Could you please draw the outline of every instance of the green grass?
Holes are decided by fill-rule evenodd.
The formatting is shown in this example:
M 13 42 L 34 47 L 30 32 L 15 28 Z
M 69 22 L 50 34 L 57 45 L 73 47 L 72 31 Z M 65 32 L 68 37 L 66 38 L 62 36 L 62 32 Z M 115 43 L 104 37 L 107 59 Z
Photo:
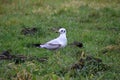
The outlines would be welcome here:
M 6 61 L 1 60 L 0 63 L 1 67 L 0 68 L 0 79 L 5 80 L 18 80 L 23 77 L 27 76 L 28 78 L 27 80 L 62 80 L 115 80 L 119 80 L 120 72 L 120 58 L 119 60 L 120 54 L 120 1 L 118 0 L 113 0 L 115 1 L 107 0 L 95 0 L 91 1 L 87 0 L 52 0 L 17 0 L 1 0 L 0 3 L 0 52 L 10 49 L 12 50 L 12 53 L 17 55 L 18 53 L 23 55 L 30 56 L 45 57 L 49 57 L 48 62 L 42 63 L 40 63 L 36 61 L 30 61 L 16 65 L 11 61 Z M 82 75 L 83 72 L 77 71 L 75 72 L 77 76 L 75 77 L 70 75 L 75 73 L 71 71 L 67 72 L 64 76 L 60 73 L 60 75 L 55 74 L 65 68 L 69 68 L 72 64 L 77 62 L 81 56 L 79 55 L 84 51 L 86 55 L 91 55 L 98 58 L 102 59 L 103 63 L 104 63 L 110 66 L 111 68 L 106 71 L 102 71 L 97 73 L 98 74 L 88 74 Z M 67 29 L 67 32 L 68 44 L 73 42 L 74 41 L 79 41 L 83 42 L 84 46 L 84 48 L 80 49 L 81 48 L 67 46 L 63 49 L 61 49 L 56 53 L 48 50 L 35 48 L 31 47 L 30 48 L 26 47 L 28 44 L 33 43 L 43 43 L 54 38 L 58 36 L 58 34 L 56 34 L 48 29 L 55 27 L 61 27 L 61 26 Z M 29 35 L 25 36 L 20 33 L 23 27 L 36 27 L 40 30 L 34 35 Z M 117 46 L 117 48 L 111 49 L 109 48 L 106 54 L 103 54 L 102 51 L 103 50 L 110 45 Z

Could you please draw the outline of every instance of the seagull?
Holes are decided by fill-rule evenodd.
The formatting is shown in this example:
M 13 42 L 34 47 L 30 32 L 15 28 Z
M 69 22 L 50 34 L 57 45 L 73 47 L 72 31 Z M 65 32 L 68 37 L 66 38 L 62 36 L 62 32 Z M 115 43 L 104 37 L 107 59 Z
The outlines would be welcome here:
M 43 44 L 37 45 L 37 47 L 42 48 L 44 48 L 50 50 L 56 50 L 62 48 L 64 48 L 67 44 L 66 30 L 65 28 L 60 28 L 59 31 L 56 31 L 60 33 L 60 35 L 56 38 L 47 42 Z

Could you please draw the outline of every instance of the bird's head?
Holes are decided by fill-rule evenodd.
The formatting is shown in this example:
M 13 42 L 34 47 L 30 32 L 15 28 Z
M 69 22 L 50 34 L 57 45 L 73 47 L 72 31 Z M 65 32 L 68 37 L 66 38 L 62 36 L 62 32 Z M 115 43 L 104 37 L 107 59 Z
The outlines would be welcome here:
M 61 34 L 62 34 L 66 33 L 66 29 L 64 28 L 60 28 L 58 32 Z

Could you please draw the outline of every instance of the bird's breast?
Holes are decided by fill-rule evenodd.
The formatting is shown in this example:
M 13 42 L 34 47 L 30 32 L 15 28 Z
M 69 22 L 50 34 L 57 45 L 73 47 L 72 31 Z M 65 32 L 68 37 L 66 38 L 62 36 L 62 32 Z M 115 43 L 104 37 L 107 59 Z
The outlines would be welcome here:
M 61 45 L 61 47 L 65 47 L 67 44 L 67 39 L 61 39 L 60 43 Z

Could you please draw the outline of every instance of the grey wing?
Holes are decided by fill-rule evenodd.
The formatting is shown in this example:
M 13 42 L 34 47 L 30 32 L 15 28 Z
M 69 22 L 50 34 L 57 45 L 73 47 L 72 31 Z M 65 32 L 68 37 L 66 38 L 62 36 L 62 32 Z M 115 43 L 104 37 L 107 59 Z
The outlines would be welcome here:
M 61 44 L 55 44 L 51 43 L 47 43 L 40 46 L 43 48 L 45 48 L 51 50 L 55 50 L 60 48 L 61 46 Z
M 55 50 L 61 47 L 61 45 L 59 39 L 60 38 L 55 38 L 57 39 L 54 39 L 42 45 L 39 46 L 42 48 L 47 48 L 45 49 Z

